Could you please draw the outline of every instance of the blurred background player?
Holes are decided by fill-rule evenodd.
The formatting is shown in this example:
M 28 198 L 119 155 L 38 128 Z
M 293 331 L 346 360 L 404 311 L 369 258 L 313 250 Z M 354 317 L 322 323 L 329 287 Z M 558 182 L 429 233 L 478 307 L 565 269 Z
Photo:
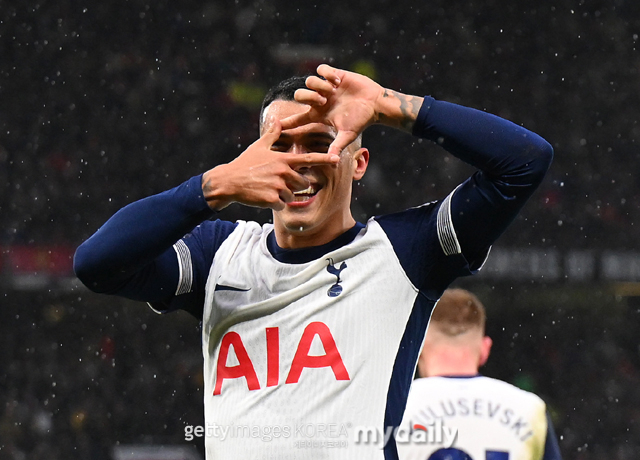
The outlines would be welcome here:
M 480 375 L 478 369 L 485 364 L 489 356 L 492 343 L 491 338 L 485 335 L 485 308 L 475 295 L 463 289 L 447 289 L 433 311 L 418 366 L 418 379 L 413 382 L 400 429 L 413 434 L 413 439 L 420 439 L 414 434 L 419 430 L 440 430 L 441 425 L 457 434 L 453 443 L 446 444 L 447 438 L 440 433 L 431 433 L 432 437 L 422 437 L 426 442 L 397 442 L 400 460 L 445 460 L 557 460 L 561 459 L 557 440 L 544 403 L 538 396 L 502 381 Z M 439 437 L 443 442 L 434 442 Z

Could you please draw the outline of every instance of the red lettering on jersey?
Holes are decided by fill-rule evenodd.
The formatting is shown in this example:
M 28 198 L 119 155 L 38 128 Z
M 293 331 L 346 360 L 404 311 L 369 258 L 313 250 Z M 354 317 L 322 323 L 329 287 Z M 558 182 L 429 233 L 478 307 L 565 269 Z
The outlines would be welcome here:
M 233 379 L 242 377 L 246 377 L 247 385 L 249 390 L 255 390 L 260 389 L 260 385 L 255 370 L 239 335 L 235 332 L 228 332 L 223 338 L 221 342 L 216 371 L 216 383 L 213 395 L 220 395 L 222 384 L 224 379 Z M 229 351 L 230 345 L 232 345 L 239 364 L 231 367 L 226 366 Z
M 267 387 L 273 386 L 277 386 L 279 382 L 279 330 L 276 326 L 272 328 L 266 328 L 267 358 Z
M 327 325 L 321 322 L 312 322 L 305 329 L 296 351 L 286 383 L 298 383 L 301 373 L 304 368 L 314 368 L 331 367 L 337 380 L 350 380 L 349 376 L 338 350 L 334 339 Z M 313 339 L 316 335 L 320 338 L 325 351 L 325 355 L 317 356 L 308 356 Z

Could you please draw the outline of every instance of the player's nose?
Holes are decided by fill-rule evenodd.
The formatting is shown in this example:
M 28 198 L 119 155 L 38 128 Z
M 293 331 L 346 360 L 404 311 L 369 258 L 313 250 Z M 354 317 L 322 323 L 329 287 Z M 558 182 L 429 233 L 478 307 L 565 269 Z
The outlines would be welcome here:
M 303 145 L 295 143 L 293 143 L 290 148 L 290 153 L 300 154 L 304 154 L 309 153 L 308 149 L 306 149 Z

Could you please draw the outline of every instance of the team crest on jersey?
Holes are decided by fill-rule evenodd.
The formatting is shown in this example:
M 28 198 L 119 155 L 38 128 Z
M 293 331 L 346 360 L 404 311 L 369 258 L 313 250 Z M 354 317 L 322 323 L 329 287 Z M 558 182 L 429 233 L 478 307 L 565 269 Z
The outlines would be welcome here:
M 337 278 L 336 283 L 331 286 L 327 292 L 328 297 L 337 297 L 342 293 L 343 289 L 341 285 L 339 284 L 341 281 L 340 275 L 343 270 L 347 268 L 346 262 L 342 262 L 339 268 L 335 267 L 332 257 L 328 259 L 329 264 L 326 270 Z

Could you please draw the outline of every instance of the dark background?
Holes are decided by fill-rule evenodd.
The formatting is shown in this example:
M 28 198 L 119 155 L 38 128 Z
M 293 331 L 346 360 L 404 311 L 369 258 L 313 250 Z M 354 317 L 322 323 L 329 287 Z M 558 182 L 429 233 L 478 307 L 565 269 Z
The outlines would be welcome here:
M 5 259 L 14 247 L 75 247 L 128 202 L 166 189 L 236 156 L 257 137 L 257 111 L 266 88 L 291 74 L 311 73 L 321 61 L 369 75 L 388 88 L 463 104 L 503 116 L 542 135 L 554 145 L 556 157 L 546 180 L 496 247 L 634 252 L 639 240 L 640 198 L 638 139 L 640 3 L 633 1 L 470 1 L 318 2 L 273 2 L 0 1 L 0 241 Z M 92 294 L 79 287 L 59 289 L 47 284 L 27 291 L 14 287 L 12 265 L 3 259 L 0 275 L 0 459 L 47 458 L 109 458 L 111 445 L 132 443 L 185 444 L 183 426 L 202 423 L 202 363 L 198 322 L 182 312 L 165 319 L 148 312 L 144 305 Z M 494 352 L 484 372 L 537 392 L 548 402 L 566 459 L 636 459 L 640 453 L 640 358 L 638 344 L 640 302 L 602 281 L 582 284 L 536 279 L 515 282 L 463 280 L 457 284 L 474 289 L 487 306 Z M 355 187 L 354 212 L 358 220 L 444 197 L 470 170 L 432 144 L 374 126 L 364 137 L 373 157 L 366 177 Z M 269 220 L 269 212 L 231 206 L 220 218 Z

